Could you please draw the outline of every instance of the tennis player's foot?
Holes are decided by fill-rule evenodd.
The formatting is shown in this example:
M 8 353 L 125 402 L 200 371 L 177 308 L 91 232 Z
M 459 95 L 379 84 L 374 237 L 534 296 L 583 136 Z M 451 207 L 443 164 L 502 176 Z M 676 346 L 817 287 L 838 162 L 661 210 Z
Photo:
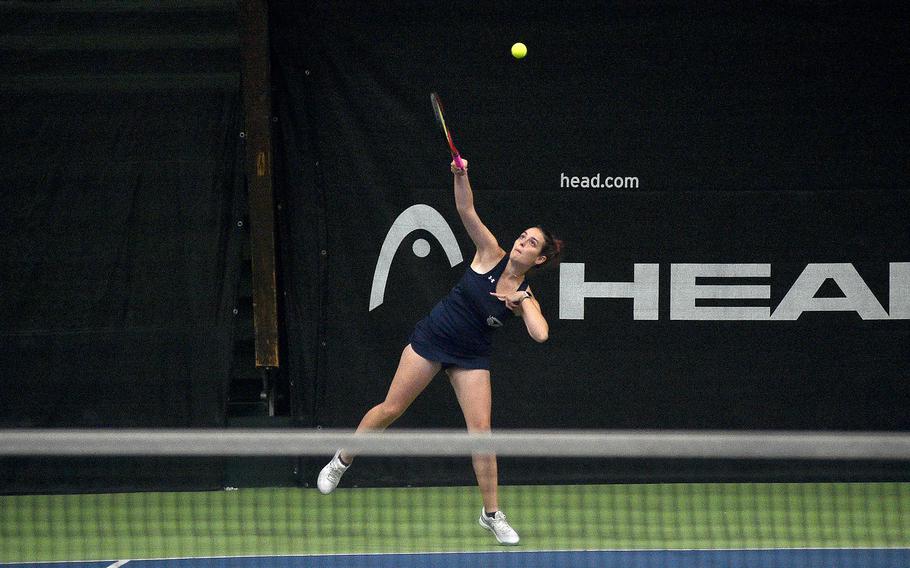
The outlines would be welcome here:
M 331 460 L 319 473 L 317 481 L 317 487 L 322 494 L 329 494 L 336 488 L 342 476 L 349 466 L 344 464 L 340 458 L 341 450 L 338 450 Z
M 479 519 L 479 524 L 484 528 L 492 532 L 499 543 L 506 545 L 515 545 L 519 543 L 519 536 L 515 530 L 507 523 L 506 516 L 501 511 L 497 511 L 492 518 L 488 515 L 483 507 Z

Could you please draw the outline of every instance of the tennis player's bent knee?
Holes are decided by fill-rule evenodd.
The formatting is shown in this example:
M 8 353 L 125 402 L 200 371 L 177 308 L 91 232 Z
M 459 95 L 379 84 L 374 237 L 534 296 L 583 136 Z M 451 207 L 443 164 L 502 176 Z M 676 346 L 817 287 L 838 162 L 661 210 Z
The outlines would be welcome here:
M 400 402 L 387 400 L 381 403 L 378 407 L 384 419 L 391 422 L 399 418 L 407 409 L 408 405 Z

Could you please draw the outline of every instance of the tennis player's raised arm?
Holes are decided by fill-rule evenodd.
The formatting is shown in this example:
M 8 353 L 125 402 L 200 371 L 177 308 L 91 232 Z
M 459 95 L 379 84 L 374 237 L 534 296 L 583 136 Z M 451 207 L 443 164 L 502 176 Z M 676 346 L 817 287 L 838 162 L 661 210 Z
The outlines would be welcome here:
M 473 194 L 467 172 L 468 161 L 464 159 L 465 169 L 458 169 L 452 161 L 452 169 L 454 176 L 454 192 L 457 211 L 468 234 L 475 245 L 477 252 L 477 261 L 484 264 L 502 257 L 503 252 L 499 246 L 495 237 L 483 223 L 480 219 L 474 207 Z

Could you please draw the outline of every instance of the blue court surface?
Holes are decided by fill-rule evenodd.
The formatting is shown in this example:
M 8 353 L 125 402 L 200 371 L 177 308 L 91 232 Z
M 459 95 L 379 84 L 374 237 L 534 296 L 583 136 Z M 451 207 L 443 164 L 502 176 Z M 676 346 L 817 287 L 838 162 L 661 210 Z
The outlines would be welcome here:
M 769 549 L 765 550 L 670 550 L 648 551 L 511 551 L 475 553 L 390 554 L 232 557 L 74 562 L 2 564 L 3 567 L 40 568 L 118 568 L 123 565 L 132 568 L 424 568 L 488 567 L 505 568 L 779 568 L 910 568 L 910 549 Z

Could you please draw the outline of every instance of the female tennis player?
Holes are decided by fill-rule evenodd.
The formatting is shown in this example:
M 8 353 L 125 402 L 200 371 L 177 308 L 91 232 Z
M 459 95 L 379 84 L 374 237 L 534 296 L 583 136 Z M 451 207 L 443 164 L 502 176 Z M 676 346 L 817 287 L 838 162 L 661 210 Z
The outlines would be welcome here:
M 529 287 L 524 275 L 548 265 L 552 266 L 558 263 L 562 245 L 549 231 L 538 226 L 528 228 L 517 238 L 509 252 L 502 249 L 494 236 L 482 222 L 475 209 L 465 160 L 463 168 L 458 168 L 453 160 L 451 167 L 454 177 L 454 192 L 457 209 L 464 226 L 476 247 L 476 253 L 469 268 L 449 294 L 436 305 L 428 316 L 418 323 L 401 355 L 400 362 L 384 401 L 368 411 L 359 424 L 357 432 L 382 431 L 400 417 L 440 370 L 444 369 L 448 375 L 463 413 L 469 432 L 488 432 L 491 428 L 491 387 L 489 365 L 492 332 L 508 321 L 510 312 L 522 318 L 530 336 L 539 343 L 547 340 L 549 329 L 538 302 Z M 479 520 L 480 525 L 493 533 L 500 544 L 517 544 L 520 538 L 507 521 L 498 504 L 498 476 L 496 455 L 473 455 L 473 466 L 482 496 L 483 506 Z M 342 448 L 320 472 L 316 483 L 320 491 L 326 495 L 334 490 L 355 456 Z

